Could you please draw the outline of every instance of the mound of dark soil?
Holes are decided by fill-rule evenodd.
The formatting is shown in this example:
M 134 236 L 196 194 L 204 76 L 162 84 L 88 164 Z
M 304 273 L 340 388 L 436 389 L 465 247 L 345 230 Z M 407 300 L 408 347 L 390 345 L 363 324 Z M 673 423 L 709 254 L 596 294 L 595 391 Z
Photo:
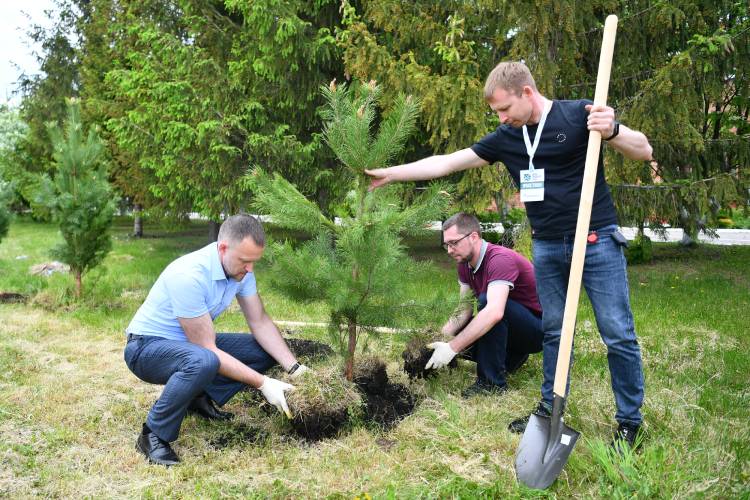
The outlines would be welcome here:
M 297 434 L 308 440 L 315 441 L 335 436 L 348 420 L 348 415 L 346 409 L 335 411 L 328 411 L 322 408 L 315 411 L 308 412 L 304 417 L 300 415 L 295 416 L 291 421 L 291 425 Z
M 22 303 L 26 301 L 28 297 L 22 294 L 10 292 L 0 292 L 0 303 Z
M 389 383 L 386 367 L 383 362 L 372 363 L 364 369 L 357 367 L 354 374 L 353 381 L 362 392 L 369 394 L 379 394 L 383 392 Z
M 404 370 L 411 379 L 420 378 L 428 378 L 437 374 L 437 370 L 424 368 L 432 355 L 433 350 L 428 348 L 424 345 L 420 346 L 407 345 L 407 349 L 402 352 L 402 357 L 404 360 Z M 451 368 L 457 368 L 457 359 L 455 358 L 447 365 Z
M 286 338 L 285 340 L 290 349 L 297 359 L 309 363 L 323 359 L 333 354 L 332 348 L 328 345 L 324 343 L 312 340 L 292 338 Z
M 374 423 L 385 429 L 389 429 L 396 425 L 399 421 L 413 412 L 416 405 L 415 399 L 407 387 L 401 384 L 388 383 L 380 392 L 374 393 L 363 390 L 363 395 L 366 401 L 364 420 Z
M 365 401 L 364 420 L 376 424 L 384 429 L 388 429 L 394 426 L 404 417 L 412 413 L 416 404 L 415 400 L 408 388 L 403 385 L 389 382 L 384 362 L 371 365 L 369 370 L 356 372 L 354 380 Z

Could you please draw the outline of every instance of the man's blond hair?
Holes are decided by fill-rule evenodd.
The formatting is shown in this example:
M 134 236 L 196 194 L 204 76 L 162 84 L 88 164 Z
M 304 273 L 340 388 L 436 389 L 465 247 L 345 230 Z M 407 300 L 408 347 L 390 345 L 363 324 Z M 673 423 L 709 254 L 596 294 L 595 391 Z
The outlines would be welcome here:
M 521 95 L 524 86 L 530 86 L 533 90 L 537 90 L 535 82 L 527 66 L 520 62 L 501 62 L 493 69 L 487 78 L 484 89 L 484 93 L 485 99 L 490 99 L 497 88 L 513 93 L 517 96 Z

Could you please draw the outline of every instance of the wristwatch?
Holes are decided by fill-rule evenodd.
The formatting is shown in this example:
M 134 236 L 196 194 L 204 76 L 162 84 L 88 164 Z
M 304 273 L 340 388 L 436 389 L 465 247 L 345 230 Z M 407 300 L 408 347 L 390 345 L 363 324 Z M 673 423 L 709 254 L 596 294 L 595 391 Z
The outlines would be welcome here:
M 603 139 L 604 141 L 608 141 L 616 137 L 619 133 L 620 123 L 617 121 L 614 122 L 613 133 L 608 137 Z
M 290 375 L 292 375 L 300 366 L 301 365 L 297 362 L 296 362 L 288 369 L 287 373 Z

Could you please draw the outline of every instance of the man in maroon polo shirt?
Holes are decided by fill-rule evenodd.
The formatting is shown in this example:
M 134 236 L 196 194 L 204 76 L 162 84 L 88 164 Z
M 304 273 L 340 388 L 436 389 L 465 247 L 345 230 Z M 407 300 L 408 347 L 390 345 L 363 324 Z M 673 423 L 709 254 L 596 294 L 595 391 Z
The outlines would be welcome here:
M 450 256 L 457 260 L 460 291 L 462 299 L 472 292 L 478 303 L 478 313 L 474 317 L 469 301 L 461 300 L 466 306 L 443 326 L 442 333 L 455 337 L 449 342 L 435 342 L 429 346 L 435 350 L 425 368 L 443 368 L 460 352 L 466 349 L 468 357 L 477 363 L 477 380 L 462 393 L 464 397 L 506 390 L 506 375 L 520 368 L 531 353 L 541 352 L 543 336 L 541 307 L 538 300 L 533 266 L 526 258 L 511 249 L 482 240 L 479 222 L 473 215 L 459 213 L 446 220 L 442 226 L 444 246 Z

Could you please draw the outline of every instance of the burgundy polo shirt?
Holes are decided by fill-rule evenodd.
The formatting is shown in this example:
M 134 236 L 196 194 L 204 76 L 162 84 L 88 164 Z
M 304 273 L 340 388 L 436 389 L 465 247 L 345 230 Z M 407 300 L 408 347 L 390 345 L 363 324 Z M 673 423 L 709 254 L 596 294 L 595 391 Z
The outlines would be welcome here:
M 471 268 L 468 262 L 458 264 L 458 274 L 460 283 L 468 285 L 477 297 L 481 294 L 486 294 L 488 287 L 494 283 L 502 283 L 510 286 L 509 299 L 521 304 L 541 318 L 542 310 L 538 298 L 533 266 L 524 256 L 510 249 L 483 241 L 479 260 L 476 269 Z

